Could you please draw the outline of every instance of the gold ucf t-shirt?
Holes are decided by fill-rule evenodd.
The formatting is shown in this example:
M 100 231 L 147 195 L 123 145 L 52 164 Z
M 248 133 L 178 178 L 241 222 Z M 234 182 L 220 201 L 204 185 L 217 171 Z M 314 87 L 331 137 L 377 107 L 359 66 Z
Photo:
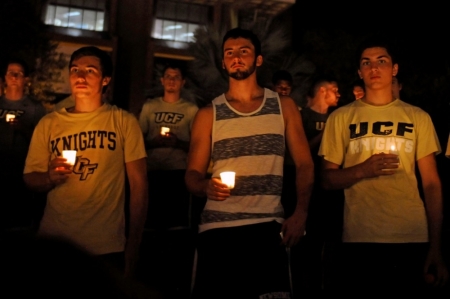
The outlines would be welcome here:
M 37 126 L 33 135 L 25 167 L 24 173 L 39 172 L 46 172 L 50 161 L 56 157 L 62 155 L 62 150 L 77 150 L 77 159 L 72 172 L 66 182 L 57 186 L 48 193 L 47 202 L 39 230 L 39 234 L 62 237 L 71 241 L 93 254 L 103 254 L 123 251 L 125 244 L 125 217 L 124 213 L 125 195 L 125 163 L 137 160 L 146 157 L 142 134 L 137 119 L 131 114 L 114 106 L 105 104 L 93 112 L 76 114 L 69 113 L 63 108 L 44 117 Z
M 319 153 L 326 160 L 346 168 L 362 163 L 374 154 L 383 152 L 387 154 L 394 144 L 399 155 L 400 165 L 394 175 L 381 176 L 360 181 L 345 190 L 343 242 L 366 242 L 389 243 L 422 242 L 428 241 L 427 222 L 424 205 L 419 195 L 415 173 L 415 162 L 420 159 L 432 153 L 440 153 L 440 146 L 432 122 L 428 114 L 419 108 L 408 104 L 398 99 L 389 104 L 382 106 L 373 106 L 360 101 L 355 101 L 337 110 L 331 114 L 326 125 Z

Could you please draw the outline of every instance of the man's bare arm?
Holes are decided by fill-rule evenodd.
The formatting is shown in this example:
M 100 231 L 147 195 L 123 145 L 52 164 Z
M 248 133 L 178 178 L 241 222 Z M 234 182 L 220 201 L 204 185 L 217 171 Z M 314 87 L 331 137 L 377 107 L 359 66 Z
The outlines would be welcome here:
M 61 157 L 57 157 L 50 162 L 47 172 L 33 172 L 24 174 L 23 178 L 28 188 L 36 192 L 48 192 L 56 186 L 62 184 L 67 180 L 68 176 L 72 171 L 70 165 L 66 163 L 66 159 Z
M 129 231 L 125 251 L 125 275 L 129 276 L 132 272 L 138 256 L 139 247 L 141 242 L 147 213 L 148 201 L 148 191 L 147 180 L 146 161 L 145 157 L 140 159 L 126 163 L 126 170 L 130 188 L 130 199 L 129 208 L 130 212 L 129 223 Z
M 229 189 L 217 179 L 207 179 L 206 174 L 210 160 L 211 152 L 211 136 L 213 120 L 213 110 L 212 105 L 199 110 L 194 120 L 192 128 L 190 145 L 187 170 L 185 176 L 185 180 L 188 190 L 194 195 L 202 197 L 206 196 L 210 199 L 217 200 L 225 200 L 230 194 Z
M 434 285 L 437 286 L 443 286 L 448 279 L 449 275 L 442 258 L 441 247 L 441 238 L 443 214 L 442 186 L 438 175 L 434 153 L 433 153 L 418 160 L 418 167 L 420 172 L 425 200 L 425 204 L 428 226 L 430 247 L 426 262 L 424 266 L 424 274 L 430 270 L 430 266 L 434 266 L 436 273 L 433 275 L 436 275 Z
M 322 184 L 325 189 L 345 189 L 366 178 L 370 178 L 385 175 L 392 175 L 398 167 L 398 156 L 393 154 L 386 154 L 382 153 L 380 154 L 376 154 L 370 157 L 365 161 L 359 164 L 346 168 L 342 168 L 338 165 L 325 159 L 322 160 Z
M 286 127 L 285 132 L 288 148 L 296 166 L 296 177 L 297 203 L 296 208 L 292 216 L 287 219 L 283 224 L 282 230 L 284 235 L 283 242 L 288 246 L 294 246 L 304 234 L 309 202 L 310 197 L 314 180 L 314 167 L 306 137 L 304 131 L 300 113 L 298 111 L 297 107 L 292 99 L 287 97 L 281 97 L 282 108 Z

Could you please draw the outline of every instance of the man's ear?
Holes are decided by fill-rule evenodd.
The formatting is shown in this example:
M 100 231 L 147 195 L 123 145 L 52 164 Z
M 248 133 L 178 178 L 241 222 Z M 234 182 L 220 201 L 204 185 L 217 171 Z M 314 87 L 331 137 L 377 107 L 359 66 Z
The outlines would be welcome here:
M 109 83 L 111 79 L 111 77 L 104 77 L 102 83 L 103 86 L 107 86 Z
M 256 59 L 256 66 L 258 66 L 258 67 L 262 65 L 263 61 L 263 59 L 262 55 L 258 55 Z
M 393 67 L 393 76 L 396 76 L 398 72 L 398 64 L 394 64 Z
M 361 71 L 358 69 L 358 74 L 360 78 L 361 80 L 362 78 Z
M 225 69 L 224 59 L 223 61 L 222 59 L 222 68 Z

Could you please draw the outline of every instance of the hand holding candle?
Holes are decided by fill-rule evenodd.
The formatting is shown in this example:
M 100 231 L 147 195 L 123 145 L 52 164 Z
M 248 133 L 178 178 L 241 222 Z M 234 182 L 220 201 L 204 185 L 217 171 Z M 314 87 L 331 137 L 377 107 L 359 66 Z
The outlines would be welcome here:
M 50 161 L 48 172 L 48 176 L 51 183 L 55 186 L 65 183 L 72 171 L 68 166 L 69 163 L 67 162 L 66 158 L 60 156 L 56 156 L 53 160 Z
M 398 166 L 400 163 L 399 158 L 399 152 L 395 145 L 391 145 L 389 152 L 389 154 L 393 154 L 398 156 L 397 158 L 398 160 Z

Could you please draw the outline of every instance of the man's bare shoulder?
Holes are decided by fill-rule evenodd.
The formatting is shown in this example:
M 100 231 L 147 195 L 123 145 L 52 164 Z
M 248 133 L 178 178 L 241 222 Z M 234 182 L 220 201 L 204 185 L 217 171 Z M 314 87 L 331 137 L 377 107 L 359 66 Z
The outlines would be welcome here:
M 203 107 L 199 109 L 197 115 L 201 114 L 202 116 L 200 117 L 204 117 L 209 116 L 213 114 L 213 108 L 212 104 L 208 104 L 208 105 Z
M 292 98 L 288 96 L 284 96 L 280 95 L 279 97 L 282 110 L 283 110 L 283 114 L 289 114 L 294 112 L 297 114 L 299 114 L 300 109 Z

